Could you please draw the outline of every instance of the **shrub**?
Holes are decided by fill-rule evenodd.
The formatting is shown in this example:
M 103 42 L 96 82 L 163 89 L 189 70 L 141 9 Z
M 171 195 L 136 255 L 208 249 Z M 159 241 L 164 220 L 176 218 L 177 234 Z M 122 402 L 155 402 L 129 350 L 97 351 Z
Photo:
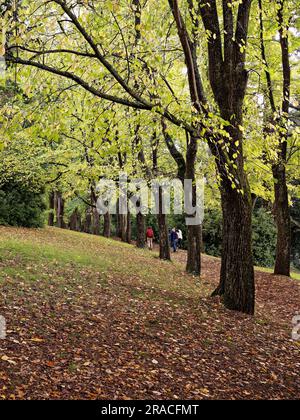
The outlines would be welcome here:
M 219 256 L 221 255 L 222 243 L 222 215 L 220 209 L 208 209 L 205 213 L 205 217 L 203 225 L 203 234 L 204 250 L 208 255 Z
M 42 190 L 34 191 L 27 186 L 15 181 L 7 181 L 0 185 L 0 224 L 4 225 L 24 227 L 33 228 L 42 227 L 44 223 L 44 212 L 46 208 Z
M 253 220 L 253 249 L 254 261 L 255 265 L 266 267 L 270 267 L 274 266 L 276 249 L 276 228 L 272 214 L 262 207 L 257 209 L 254 213 Z
M 260 207 L 254 211 L 253 220 L 253 248 L 254 264 L 258 266 L 269 267 L 274 266 L 276 246 L 276 228 L 272 214 L 263 207 Z M 203 226 L 203 236 L 205 251 L 207 254 L 215 256 L 220 256 L 222 247 L 222 215 L 220 209 L 207 209 Z

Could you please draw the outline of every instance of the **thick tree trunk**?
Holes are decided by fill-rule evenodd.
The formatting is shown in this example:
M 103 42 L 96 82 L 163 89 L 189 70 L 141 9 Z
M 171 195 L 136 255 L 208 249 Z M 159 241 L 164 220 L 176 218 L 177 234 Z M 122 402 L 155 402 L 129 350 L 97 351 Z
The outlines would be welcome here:
M 55 196 L 54 192 L 51 192 L 49 195 L 49 208 L 48 225 L 50 226 L 54 226 L 54 222 L 55 202 Z
M 136 217 L 137 229 L 137 239 L 136 243 L 137 247 L 142 249 L 145 248 L 145 238 L 146 234 L 145 221 L 145 217 L 143 214 L 139 213 L 138 213 Z
M 159 231 L 159 237 L 160 255 L 160 259 L 169 261 L 171 260 L 171 256 L 169 239 L 168 228 L 167 224 L 166 215 L 163 208 L 163 190 L 160 186 L 159 191 L 159 212 L 157 216 Z
M 233 111 L 224 110 L 222 117 L 229 121 L 231 115 L 235 115 L 236 119 L 231 118 L 232 124 L 226 128 L 229 133 L 232 151 L 228 156 L 228 167 L 226 170 L 226 156 L 223 156 L 224 162 L 217 157 L 216 161 L 221 178 L 221 183 L 220 188 L 222 205 L 223 221 L 222 261 L 221 268 L 220 283 L 213 295 L 221 295 L 223 299 L 225 306 L 229 309 L 240 311 L 249 314 L 253 314 L 255 307 L 255 287 L 253 261 L 252 246 L 252 208 L 253 204 L 251 195 L 250 188 L 244 168 L 243 147 L 243 134 L 239 127 L 243 125 L 242 112 L 238 101 Z
M 275 211 L 275 219 L 277 227 L 277 238 L 276 257 L 274 274 L 279 275 L 290 276 L 291 241 L 291 230 L 290 211 L 286 178 L 286 173 L 285 166 L 279 164 L 273 166 L 273 174 L 275 181 L 274 185 L 275 197 L 274 209 Z
M 103 237 L 110 238 L 111 234 L 111 216 L 109 212 L 107 212 L 104 216 Z
M 231 189 L 228 184 L 222 191 L 223 230 L 223 236 L 222 259 L 220 285 L 213 295 L 219 295 L 223 296 L 223 300 L 226 307 L 230 309 L 244 312 L 250 314 L 254 313 L 255 292 L 253 263 L 252 252 L 252 226 L 251 222 L 252 214 L 252 206 L 250 200 L 243 196 L 237 191 Z

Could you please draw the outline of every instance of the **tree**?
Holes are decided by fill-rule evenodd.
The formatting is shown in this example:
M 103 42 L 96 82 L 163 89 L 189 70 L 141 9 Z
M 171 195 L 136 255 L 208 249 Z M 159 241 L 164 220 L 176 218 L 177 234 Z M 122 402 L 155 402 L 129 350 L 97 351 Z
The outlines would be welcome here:
M 291 227 L 289 197 L 287 182 L 286 168 L 289 156 L 288 149 L 289 123 L 291 88 L 291 71 L 289 51 L 289 28 L 291 16 L 286 16 L 287 3 L 283 0 L 276 0 L 275 16 L 278 27 L 279 37 L 279 42 L 281 53 L 282 79 L 282 90 L 281 95 L 277 95 L 277 87 L 273 79 L 269 63 L 270 51 L 267 50 L 266 45 L 264 21 L 264 13 L 262 0 L 259 0 L 260 40 L 260 44 L 261 56 L 264 68 L 267 87 L 266 94 L 270 111 L 267 113 L 265 130 L 267 134 L 272 134 L 276 139 L 276 153 L 275 157 L 271 162 L 274 181 L 274 186 L 275 200 L 274 205 L 275 217 L 277 228 L 277 238 L 276 257 L 274 273 L 281 275 L 290 276 L 291 240 Z
M 63 0 L 55 0 L 51 2 L 41 2 L 41 6 L 48 8 L 56 4 L 76 30 L 75 37 L 78 41 L 78 35 L 88 48 L 84 50 L 75 49 L 71 39 L 74 32 L 65 26 L 63 33 L 68 36 L 70 48 L 59 48 L 55 50 L 47 48 L 36 50 L 32 44 L 36 45 L 35 41 L 26 45 L 12 45 L 8 51 L 7 58 L 13 63 L 31 66 L 66 78 L 79 85 L 97 97 L 136 109 L 152 111 L 162 116 L 172 123 L 183 128 L 188 132 L 186 177 L 195 180 L 195 164 L 199 137 L 205 137 L 215 157 L 220 177 L 224 225 L 222 268 L 220 286 L 216 292 L 223 295 L 226 307 L 249 313 L 254 312 L 254 278 L 251 247 L 251 197 L 248 182 L 244 169 L 242 119 L 242 107 L 247 84 L 247 72 L 245 68 L 247 37 L 251 1 L 247 0 L 240 2 L 223 2 L 224 40 L 224 48 L 222 46 L 220 25 L 216 1 L 210 2 L 210 6 L 205 2 L 200 1 L 197 8 L 191 0 L 187 2 L 192 29 L 192 39 L 182 18 L 177 1 L 168 1 L 175 21 L 187 68 L 192 111 L 181 110 L 172 112 L 152 93 L 147 100 L 144 93 L 149 85 L 149 76 L 145 80 L 143 92 L 133 87 L 117 68 L 115 56 L 113 65 L 100 50 L 100 44 L 93 35 L 91 16 L 98 23 L 101 18 L 94 5 L 78 6 L 83 13 L 80 18 L 73 5 Z M 91 62 L 98 62 L 104 70 L 103 80 L 109 75 L 125 94 L 121 95 L 118 89 L 115 94 L 104 92 L 97 84 L 78 75 L 78 67 L 71 71 L 63 69 L 54 60 L 52 65 L 47 64 L 46 57 L 58 55 L 70 58 L 75 57 Z M 205 95 L 200 69 L 197 61 L 198 53 L 198 30 L 202 19 L 208 41 L 207 46 L 209 65 L 209 80 L 219 113 L 218 118 L 211 112 L 214 108 Z M 200 241 L 200 225 L 189 228 L 189 242 L 191 249 L 198 249 Z M 124 44 L 126 66 L 132 65 L 139 72 L 142 67 L 139 59 L 133 59 L 133 65 L 128 57 L 128 49 Z M 51 19 L 61 22 L 58 18 L 60 14 L 56 8 Z M 190 262 L 192 266 L 196 263 L 197 270 L 198 257 Z M 24 33 L 26 38 L 32 34 L 25 28 Z M 20 52 L 18 56 L 10 53 L 16 49 Z M 112 57 L 112 50 L 106 45 Z M 182 111 L 185 116 L 179 116 Z M 194 188 L 194 200 L 196 192 Z M 25 54 L 23 58 L 21 52 Z
M 220 179 L 223 216 L 223 237 L 221 278 L 219 287 L 213 294 L 223 295 L 224 303 L 228 308 L 242 311 L 250 314 L 254 312 L 255 290 L 251 242 L 252 238 L 251 222 L 252 204 L 249 184 L 244 169 L 243 144 L 243 103 L 246 91 L 248 76 L 245 66 L 247 39 L 251 2 L 247 0 L 241 2 L 223 1 L 224 43 L 222 47 L 221 32 L 216 1 L 207 2 L 199 1 L 196 9 L 192 0 L 188 2 L 193 26 L 193 40 L 189 35 L 181 14 L 177 0 L 169 0 L 183 50 L 187 67 L 191 99 L 196 112 L 202 116 L 209 118 L 209 104 L 204 92 L 201 76 L 197 61 L 197 29 L 201 18 L 208 37 L 207 43 L 209 66 L 209 79 L 214 97 L 220 112 L 220 117 L 226 122 L 224 128 L 227 136 L 214 135 L 213 130 L 209 129 L 202 123 L 200 127 L 204 128 L 204 133 L 212 152 L 215 157 Z M 193 159 L 196 146 L 196 139 L 191 137 L 189 161 Z M 234 11 L 236 7 L 236 19 L 234 19 Z

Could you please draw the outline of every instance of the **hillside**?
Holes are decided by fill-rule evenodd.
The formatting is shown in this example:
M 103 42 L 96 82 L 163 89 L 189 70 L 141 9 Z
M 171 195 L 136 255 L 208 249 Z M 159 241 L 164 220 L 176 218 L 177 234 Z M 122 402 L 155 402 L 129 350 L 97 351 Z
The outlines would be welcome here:
M 300 345 L 291 339 L 292 319 L 300 309 L 300 281 L 278 277 L 260 271 L 256 272 L 257 294 L 256 314 L 254 318 L 226 310 L 218 300 L 208 297 L 218 281 L 219 260 L 203 256 L 203 275 L 200 282 L 184 273 L 184 252 L 179 254 L 174 263 L 162 262 L 153 254 L 116 241 L 57 229 L 33 230 L 0 228 L 0 314 L 7 319 L 7 340 L 0 340 L 0 399 L 68 398 L 101 399 L 143 399 L 264 398 L 300 398 Z

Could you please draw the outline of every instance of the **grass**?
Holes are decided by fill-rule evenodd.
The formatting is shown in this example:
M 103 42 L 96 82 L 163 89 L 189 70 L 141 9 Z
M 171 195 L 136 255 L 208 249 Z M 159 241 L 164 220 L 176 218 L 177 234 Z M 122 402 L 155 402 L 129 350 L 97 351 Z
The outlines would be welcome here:
M 139 250 L 132 246 L 116 241 L 85 234 L 52 228 L 31 230 L 10 228 L 0 228 L 0 280 L 9 277 L 14 277 L 18 274 L 22 278 L 31 281 L 39 277 L 47 278 L 47 272 L 57 268 L 57 274 L 67 272 L 72 276 L 79 277 L 82 270 L 90 270 L 97 273 L 102 279 L 107 280 L 111 278 L 121 277 L 133 283 L 168 291 L 175 292 L 188 296 L 197 296 L 200 292 L 195 280 L 183 272 L 181 265 L 177 262 L 163 262 L 158 259 L 157 253 L 149 254 L 149 250 Z M 182 281 L 184 277 L 185 289 L 182 288 Z M 5 263 L 9 259 L 9 264 Z
M 273 273 L 273 269 L 271 268 L 259 267 L 254 268 L 258 271 L 259 271 L 267 273 Z M 292 271 L 291 274 L 291 278 L 298 280 L 300 280 L 300 273 L 298 272 Z
M 209 297 L 219 280 L 220 259 L 203 256 L 203 276 L 201 280 L 185 274 L 185 253 L 175 254 L 173 263 L 160 261 L 156 252 L 151 253 L 120 242 L 89 235 L 52 228 L 32 230 L 0 227 L 0 280 L 1 314 L 6 319 L 8 336 L 0 345 L 0 399 L 133 399 L 201 399 L 211 397 L 224 399 L 241 398 L 293 398 L 299 396 L 299 388 L 296 382 L 298 368 L 295 362 L 299 354 L 299 346 L 291 341 L 291 320 L 298 309 L 298 282 L 269 275 L 266 269 L 258 277 L 256 315 L 252 317 L 226 310 L 220 301 Z
M 26 280 L 32 281 L 42 278 L 47 278 L 46 266 L 51 267 L 59 266 L 61 271 L 72 269 L 74 276 L 80 276 L 80 270 L 87 268 L 99 272 L 102 278 L 108 278 L 112 275 L 126 276 L 151 286 L 175 292 L 182 291 L 182 283 L 178 281 L 178 270 L 185 279 L 185 292 L 189 295 L 199 294 L 199 288 L 194 280 L 182 272 L 182 266 L 176 261 L 172 263 L 159 261 L 157 254 L 153 252 L 151 264 L 149 266 L 149 252 L 138 250 L 129 245 L 116 241 L 69 231 L 50 228 L 32 230 L 8 228 L 0 228 L 0 276 L 0 281 L 9 277 L 16 277 Z M 255 267 L 258 271 L 272 273 L 272 269 L 260 267 Z M 300 273 L 292 272 L 292 278 L 300 280 Z M 15 266 L 4 264 L 7 259 L 15 261 Z M 172 276 L 172 271 L 177 273 Z M 214 261 L 214 257 L 209 257 Z

